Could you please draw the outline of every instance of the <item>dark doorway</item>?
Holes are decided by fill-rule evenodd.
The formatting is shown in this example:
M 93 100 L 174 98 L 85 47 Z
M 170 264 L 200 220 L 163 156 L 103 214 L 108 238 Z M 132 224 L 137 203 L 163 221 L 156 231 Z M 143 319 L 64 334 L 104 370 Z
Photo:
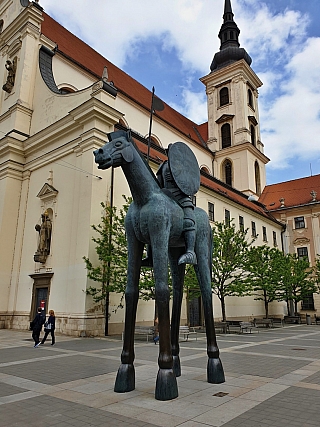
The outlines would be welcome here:
M 40 274 L 33 274 L 29 276 L 34 280 L 33 289 L 31 309 L 30 315 L 30 319 L 32 319 L 36 316 L 37 308 L 39 307 L 43 308 L 46 314 L 48 310 L 48 302 L 50 290 L 50 284 L 53 273 L 42 273 L 44 274 L 38 273 Z
M 198 326 L 202 326 L 201 306 L 201 297 L 199 297 L 189 300 L 189 323 L 191 327 Z

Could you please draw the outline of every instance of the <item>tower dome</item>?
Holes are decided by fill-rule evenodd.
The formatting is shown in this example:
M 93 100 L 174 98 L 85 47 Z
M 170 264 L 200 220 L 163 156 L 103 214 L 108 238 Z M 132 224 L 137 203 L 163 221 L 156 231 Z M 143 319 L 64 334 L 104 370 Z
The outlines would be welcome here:
M 250 67 L 252 60 L 244 48 L 240 48 L 239 37 L 240 31 L 237 25 L 233 19 L 234 13 L 233 15 L 231 4 L 231 0 L 225 0 L 225 3 L 223 19 L 224 21 L 219 32 L 218 36 L 221 42 L 220 51 L 215 54 L 210 68 L 212 72 L 216 70 L 226 66 L 236 61 L 244 59 Z

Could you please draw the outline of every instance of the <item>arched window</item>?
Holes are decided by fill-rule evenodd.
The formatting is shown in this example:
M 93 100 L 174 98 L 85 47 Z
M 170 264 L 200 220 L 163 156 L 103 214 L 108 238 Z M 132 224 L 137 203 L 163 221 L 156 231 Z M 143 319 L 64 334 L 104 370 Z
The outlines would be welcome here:
M 230 31 L 230 39 L 233 40 L 234 38 L 234 32 L 232 31 Z
M 219 96 L 220 94 L 220 106 L 222 106 L 228 104 L 229 104 L 229 91 L 227 87 L 223 87 L 220 91 Z
M 253 103 L 253 95 L 251 90 L 249 88 L 248 90 L 248 104 L 253 108 L 254 108 Z
M 209 175 L 210 175 L 210 172 L 208 168 L 204 166 L 202 166 L 201 169 L 201 171 Z
M 224 182 L 229 185 L 232 186 L 232 164 L 230 160 L 226 160 L 223 165 L 223 168 Z
M 260 170 L 257 160 L 255 163 L 254 169 L 255 167 L 255 179 L 256 189 L 256 193 L 259 197 L 261 194 L 261 187 L 260 174 Z
M 222 148 L 226 148 L 230 146 L 231 146 L 231 127 L 229 123 L 225 123 L 221 128 L 221 134 L 222 144 Z
M 250 126 L 251 136 L 251 141 L 252 145 L 256 146 L 256 140 L 255 129 L 254 125 L 252 125 Z
M 159 142 L 155 137 L 151 136 L 151 143 L 157 146 L 160 146 L 160 143 Z
M 61 94 L 65 94 L 74 93 L 75 91 L 75 90 L 69 87 L 62 87 L 61 89 L 60 87 L 60 92 Z
M 2 31 L 4 23 L 3 19 L 1 19 L 0 22 L 0 34 Z

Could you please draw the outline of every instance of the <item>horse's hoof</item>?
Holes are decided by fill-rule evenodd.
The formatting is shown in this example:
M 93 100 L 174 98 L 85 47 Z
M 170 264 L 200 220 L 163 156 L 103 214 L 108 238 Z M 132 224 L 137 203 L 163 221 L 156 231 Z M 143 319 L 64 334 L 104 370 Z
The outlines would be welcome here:
M 173 355 L 173 371 L 176 377 L 180 377 L 181 375 L 181 368 L 179 355 Z
M 155 399 L 163 401 L 170 400 L 174 399 L 178 397 L 178 389 L 177 384 L 176 377 L 172 369 L 159 369 L 157 377 L 155 395 Z
M 114 390 L 115 392 L 120 393 L 129 392 L 135 389 L 135 373 L 134 366 L 131 364 L 121 364 L 118 370 L 118 371 L 115 383 Z
M 220 358 L 208 358 L 207 371 L 207 381 L 210 383 L 217 384 L 224 383 L 225 381 L 225 377 L 224 372 Z

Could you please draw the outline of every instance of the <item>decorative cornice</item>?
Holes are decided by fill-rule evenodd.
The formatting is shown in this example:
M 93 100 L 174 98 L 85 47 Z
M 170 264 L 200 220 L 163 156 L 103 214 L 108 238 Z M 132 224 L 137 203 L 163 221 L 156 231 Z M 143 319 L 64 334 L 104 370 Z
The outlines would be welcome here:
M 217 124 L 221 124 L 221 123 L 229 121 L 233 119 L 234 115 L 230 114 L 224 114 L 221 116 L 216 121 Z
M 31 6 L 26 8 L 18 15 L 16 19 L 12 22 L 4 29 L 0 35 L 0 46 L 10 43 L 10 40 L 14 38 L 17 34 L 21 34 L 25 31 L 26 27 L 36 35 L 40 36 L 40 26 L 43 19 L 41 11 L 37 7 Z
M 221 82 L 225 81 L 229 79 L 235 79 L 237 73 L 244 77 L 244 84 L 247 84 L 247 81 L 250 81 L 253 87 L 257 88 L 262 86 L 263 84 L 259 78 L 247 63 L 243 59 L 238 61 L 230 64 L 229 65 L 217 70 L 213 73 L 210 73 L 204 77 L 200 78 L 200 81 L 207 86 L 215 86 Z
M 310 239 L 309 239 L 305 237 L 300 237 L 296 238 L 293 242 L 294 245 L 300 245 L 308 243 L 310 243 Z
M 258 122 L 255 116 L 250 116 L 252 115 L 248 116 L 249 122 L 250 122 L 254 125 L 256 126 L 258 123 Z
M 242 152 L 246 150 L 247 150 L 263 163 L 266 164 L 271 160 L 266 156 L 249 142 L 243 142 L 245 143 L 236 144 L 218 151 L 214 154 L 216 154 L 216 158 L 226 157 L 229 153 L 232 154 L 236 153 L 240 151 Z
M 54 187 L 47 183 L 45 183 L 37 195 L 37 197 L 41 199 L 47 201 L 56 198 L 57 194 L 58 194 L 58 189 L 57 191 Z

